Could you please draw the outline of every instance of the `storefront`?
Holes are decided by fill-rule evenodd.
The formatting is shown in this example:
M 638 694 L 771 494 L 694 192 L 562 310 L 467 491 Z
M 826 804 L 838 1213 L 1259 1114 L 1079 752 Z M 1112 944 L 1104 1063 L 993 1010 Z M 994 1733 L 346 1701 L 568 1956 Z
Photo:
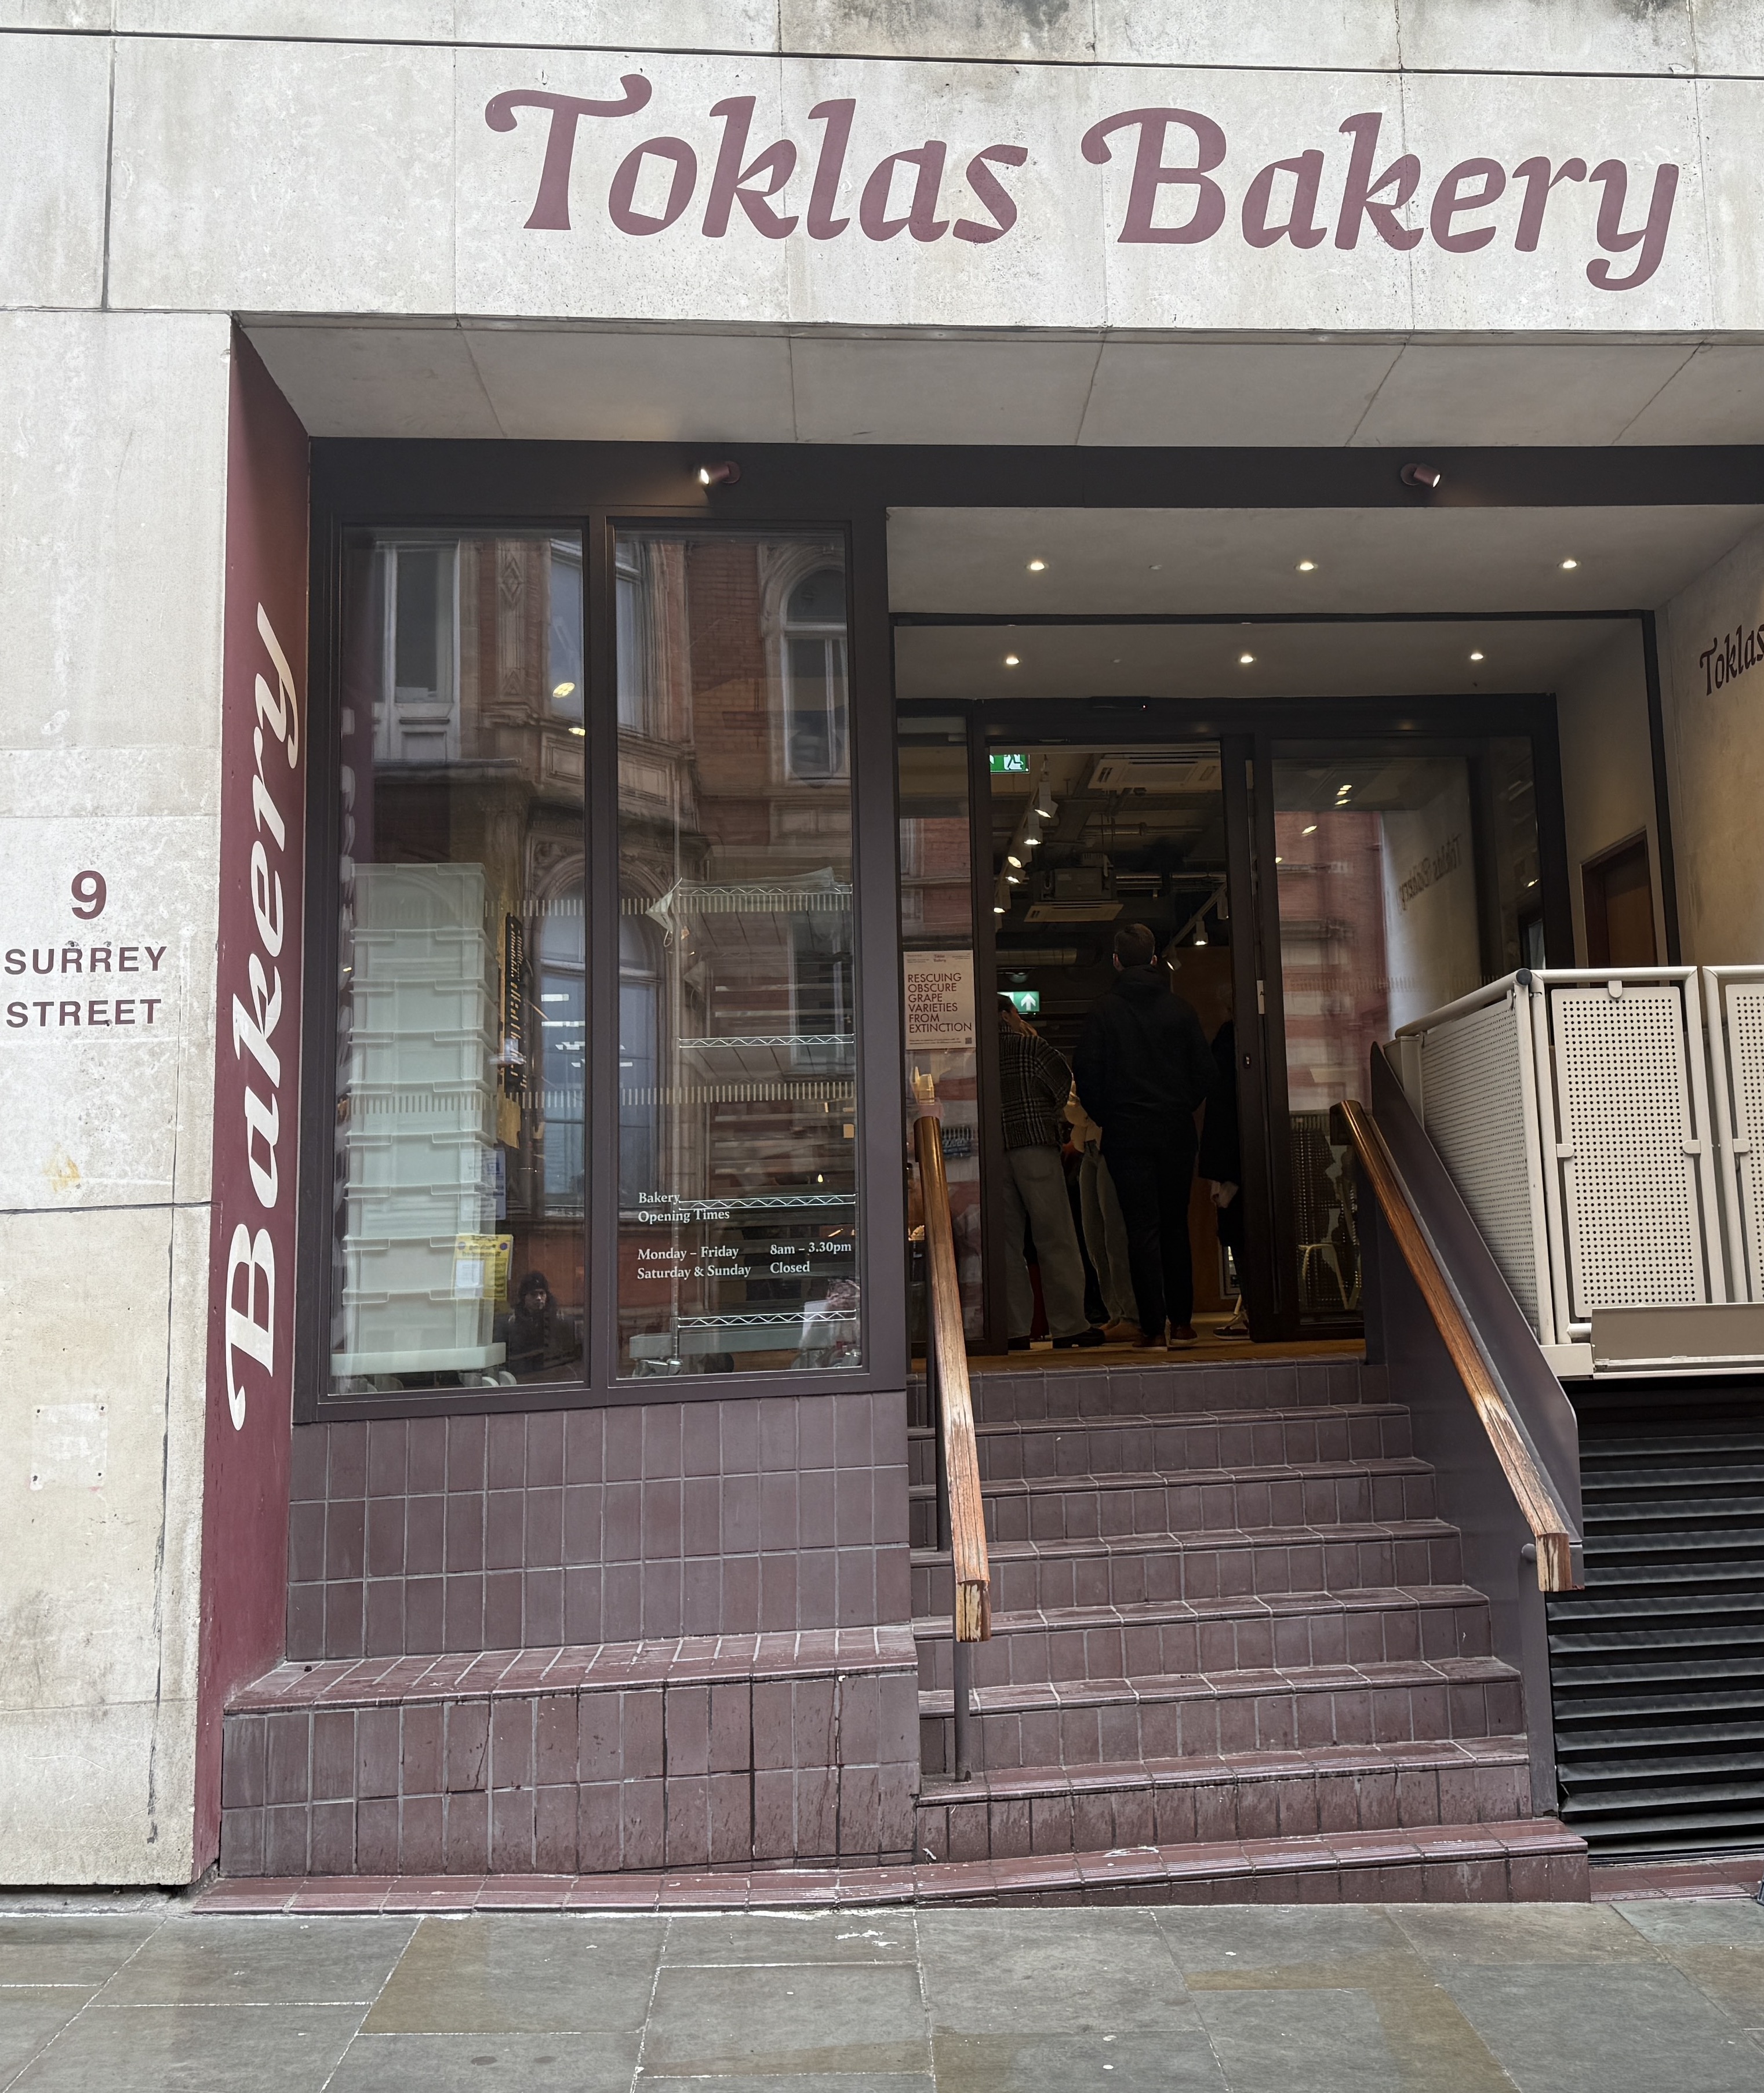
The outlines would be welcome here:
M 1523 65 L 1493 74 L 1486 9 L 1438 10 L 1396 50 L 1393 8 L 1337 24 L 1177 25 L 992 5 L 903 30 L 891 7 L 678 11 L 609 5 L 544 49 L 491 6 L 449 38 L 266 5 L 195 24 L 6 24 L 0 79 L 42 122 L 0 145 L 7 785 L 4 1027 L 11 1356 L 4 1871 L 11 1880 L 186 1882 L 203 1872 L 324 1872 L 323 1814 L 384 1787 L 239 1788 L 239 1850 L 221 1850 L 223 1718 L 275 1666 L 786 1633 L 867 1634 L 884 1719 L 833 1806 L 801 1786 L 777 1826 L 653 1843 L 634 1814 L 610 1866 L 904 1852 L 918 1773 L 909 1662 L 876 1653 L 911 1622 L 907 1415 L 919 1306 L 904 1132 L 915 1078 L 940 1096 L 971 1344 L 1007 1344 L 995 999 L 1005 994 L 1069 1056 L 1122 923 L 1147 924 L 1235 1086 L 1238 1211 L 1195 1186 L 1191 1229 L 1203 1336 L 1242 1305 L 1253 1343 L 1354 1337 L 1363 1280 L 1346 1146 L 1333 1115 L 1398 1027 L 1518 967 L 1762 959 L 1750 813 L 1764 751 L 1748 704 L 1764 582 L 1753 159 L 1759 66 L 1737 28 L 1583 8 L 1571 50 L 1523 9 Z M 627 1739 L 608 1784 L 669 1779 Z

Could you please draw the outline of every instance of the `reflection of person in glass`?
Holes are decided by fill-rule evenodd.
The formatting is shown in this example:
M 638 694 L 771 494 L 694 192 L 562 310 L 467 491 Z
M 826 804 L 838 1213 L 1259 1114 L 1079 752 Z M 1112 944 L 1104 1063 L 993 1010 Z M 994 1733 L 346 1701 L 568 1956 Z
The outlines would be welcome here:
M 516 1376 L 531 1376 L 579 1357 L 581 1346 L 579 1334 L 571 1320 L 559 1310 L 545 1274 L 534 1269 L 522 1276 L 517 1289 L 514 1310 L 503 1320 L 499 1334 L 505 1349 L 505 1367 Z
M 859 1281 L 847 1278 L 830 1280 L 824 1298 L 804 1304 L 801 1337 L 794 1364 L 799 1368 L 817 1368 L 853 1366 L 861 1363 Z

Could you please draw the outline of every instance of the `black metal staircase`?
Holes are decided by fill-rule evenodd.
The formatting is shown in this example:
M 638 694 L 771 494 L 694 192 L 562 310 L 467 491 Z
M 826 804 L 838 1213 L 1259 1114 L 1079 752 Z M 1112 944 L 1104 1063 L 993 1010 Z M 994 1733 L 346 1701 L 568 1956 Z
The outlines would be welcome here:
M 1580 1420 L 1587 1588 L 1551 1598 L 1548 1606 L 1557 1758 L 1562 1820 L 1587 1840 L 1594 1859 L 1710 1852 L 1764 1846 L 1764 1386 L 1678 1383 L 1627 1389 L 1613 1400 L 1583 1407 Z

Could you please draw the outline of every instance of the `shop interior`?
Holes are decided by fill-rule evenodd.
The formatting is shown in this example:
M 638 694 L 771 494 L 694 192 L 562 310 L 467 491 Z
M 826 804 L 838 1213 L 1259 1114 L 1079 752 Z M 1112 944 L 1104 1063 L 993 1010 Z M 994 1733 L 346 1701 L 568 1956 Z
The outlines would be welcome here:
M 1658 603 L 1706 567 L 1757 519 L 1753 511 L 1432 509 L 1394 512 L 896 510 L 890 536 L 899 751 L 905 951 L 972 948 L 978 1018 L 1003 997 L 1070 1064 L 1088 1014 L 1111 987 L 1115 930 L 1143 922 L 1210 1042 L 1245 1028 L 1235 1001 L 1251 985 L 1259 1066 L 1237 1054 L 1244 1116 L 1259 1120 L 1245 1172 L 1250 1224 L 1222 1220 L 1216 1183 L 1198 1171 L 1189 1200 L 1197 1339 L 1324 1340 L 1358 1334 L 1361 1275 L 1351 1157 L 1334 1108 L 1364 1092 L 1368 1051 L 1405 1023 L 1522 965 L 1651 963 L 1664 957 L 1644 648 L 1636 606 Z M 946 1131 L 970 1345 L 1000 1350 L 999 1216 L 978 1181 L 999 1103 L 979 1037 L 975 1053 L 908 1051 L 956 1098 L 955 1149 Z M 1091 1316 L 1110 1322 L 1078 1185 L 1078 1155 L 1064 1150 Z M 1249 756 L 1250 786 L 1229 815 L 1223 766 Z M 1033 1343 L 1051 1341 L 1039 1289 Z

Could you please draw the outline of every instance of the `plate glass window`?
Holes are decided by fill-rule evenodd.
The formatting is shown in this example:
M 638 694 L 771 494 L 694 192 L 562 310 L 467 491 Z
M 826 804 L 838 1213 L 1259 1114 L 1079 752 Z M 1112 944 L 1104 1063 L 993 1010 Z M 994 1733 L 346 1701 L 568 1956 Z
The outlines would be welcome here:
M 622 531 L 616 545 L 619 856 L 618 1363 L 624 1376 L 855 1367 L 862 1362 L 856 1129 L 856 997 L 843 543 L 834 539 L 658 531 Z
M 585 1010 L 582 572 L 579 540 L 542 533 L 359 532 L 345 544 L 340 718 L 338 1000 L 329 1341 L 330 1385 L 340 1396 L 579 1381 L 583 1359 Z

